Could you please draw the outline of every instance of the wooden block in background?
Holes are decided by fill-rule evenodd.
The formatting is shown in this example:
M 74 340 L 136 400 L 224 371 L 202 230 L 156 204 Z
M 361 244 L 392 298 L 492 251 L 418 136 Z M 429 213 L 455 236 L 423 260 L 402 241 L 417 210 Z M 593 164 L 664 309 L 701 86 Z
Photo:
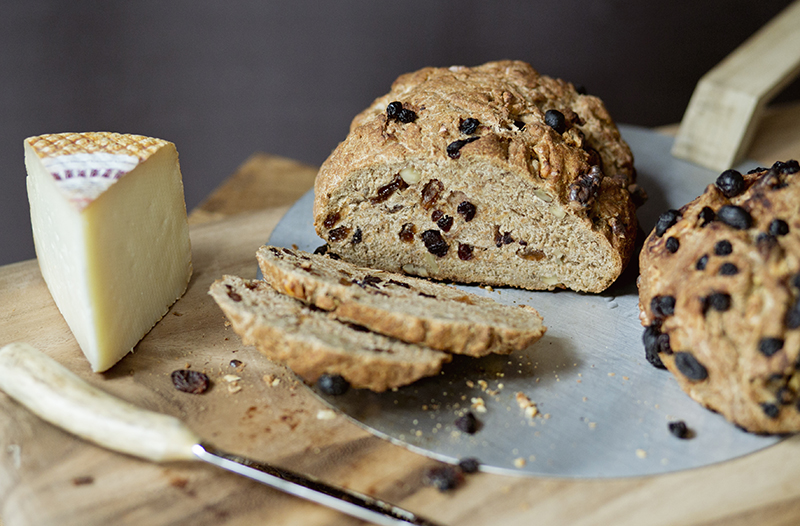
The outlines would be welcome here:
M 800 72 L 800 1 L 795 1 L 704 76 L 699 81 L 682 120 L 672 152 L 675 156 L 719 172 L 731 167 L 746 154 L 755 135 L 766 104 Z

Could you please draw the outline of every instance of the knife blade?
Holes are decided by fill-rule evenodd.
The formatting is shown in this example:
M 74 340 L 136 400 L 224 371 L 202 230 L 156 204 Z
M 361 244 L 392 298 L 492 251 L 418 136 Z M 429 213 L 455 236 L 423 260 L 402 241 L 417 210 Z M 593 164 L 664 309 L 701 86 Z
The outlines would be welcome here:
M 199 460 L 268 485 L 273 488 L 328 507 L 360 519 L 384 526 L 410 525 L 419 526 L 437 526 L 433 522 L 386 502 L 352 491 L 330 485 L 310 477 L 226 452 L 207 443 L 177 418 L 143 409 L 113 396 L 89 384 L 41 351 L 26 343 L 16 342 L 0 348 L 0 389 L 44 420 L 82 438 L 108 449 L 155 462 Z

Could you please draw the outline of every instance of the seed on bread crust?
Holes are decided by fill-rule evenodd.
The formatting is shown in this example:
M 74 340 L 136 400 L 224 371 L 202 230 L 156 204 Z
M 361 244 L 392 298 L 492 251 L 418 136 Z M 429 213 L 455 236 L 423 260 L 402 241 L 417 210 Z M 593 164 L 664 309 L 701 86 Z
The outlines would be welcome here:
M 768 357 L 772 356 L 782 349 L 784 345 L 784 340 L 779 338 L 771 337 L 764 337 L 759 342 L 759 350 L 761 354 Z
M 654 324 L 647 327 L 644 332 L 642 337 L 645 350 L 645 357 L 650 364 L 659 369 L 666 369 L 666 368 L 659 356 L 660 346 L 659 339 L 662 335 L 657 325 Z
M 705 270 L 706 267 L 708 262 L 708 255 L 703 255 L 702 257 L 698 259 L 695 265 L 695 268 L 700 271 Z
M 545 123 L 558 133 L 563 134 L 566 130 L 566 120 L 564 114 L 557 110 L 550 109 L 545 112 Z
M 658 295 L 653 297 L 650 304 L 651 310 L 656 317 L 663 318 L 674 315 L 676 300 L 674 296 L 666 295 Z
M 716 219 L 716 215 L 713 209 L 707 206 L 703 207 L 698 215 L 698 218 L 700 221 L 699 225 L 701 228 L 706 226 L 712 222 Z
M 671 227 L 680 219 L 681 215 L 679 211 L 675 210 L 668 210 L 660 215 L 657 221 L 655 229 L 656 236 L 660 237 Z
M 479 119 L 472 118 L 468 118 L 463 120 L 459 126 L 459 131 L 463 134 L 468 135 L 472 135 L 477 129 L 480 124 Z
M 745 189 L 744 179 L 739 171 L 732 169 L 730 169 L 723 172 L 716 180 L 716 186 L 725 197 L 730 198 L 740 195 Z
M 719 312 L 724 312 L 730 309 L 731 303 L 731 298 L 730 294 L 721 292 L 715 292 L 703 299 L 703 312 L 705 313 L 707 310 L 712 309 Z
M 742 207 L 734 205 L 724 205 L 717 211 L 717 217 L 725 224 L 739 230 L 744 230 L 748 229 L 752 226 L 753 220 L 750 214 Z
M 720 240 L 715 244 L 714 251 L 715 255 L 722 256 L 728 255 L 732 253 L 732 244 L 727 240 Z
M 770 224 L 768 230 L 769 234 L 776 237 L 783 236 L 789 233 L 789 225 L 784 221 L 780 219 L 774 219 Z
M 667 251 L 674 254 L 679 250 L 680 244 L 679 240 L 675 237 L 670 236 L 665 243 L 665 247 Z
M 719 270 L 719 274 L 725 276 L 732 276 L 738 274 L 739 270 L 735 264 L 728 262 L 721 264 Z
M 779 406 L 773 403 L 762 403 L 761 406 L 763 411 L 766 416 L 772 419 L 776 419 L 779 416 L 780 410 Z
M 708 374 L 707 368 L 698 361 L 694 355 L 688 352 L 677 352 L 674 354 L 675 358 L 675 364 L 679 371 L 690 380 L 697 381 L 707 380 Z

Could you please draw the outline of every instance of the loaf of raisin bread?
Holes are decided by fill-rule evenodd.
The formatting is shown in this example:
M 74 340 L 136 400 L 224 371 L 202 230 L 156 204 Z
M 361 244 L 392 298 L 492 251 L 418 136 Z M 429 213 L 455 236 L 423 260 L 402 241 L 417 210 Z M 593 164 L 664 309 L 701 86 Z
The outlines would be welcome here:
M 412 383 L 420 378 L 437 374 L 443 364 L 451 360 L 449 354 L 416 345 L 409 344 L 371 332 L 363 327 L 334 320 L 324 312 L 285 295 L 280 294 L 263 281 L 247 280 L 232 276 L 225 276 L 212 284 L 209 292 L 231 323 L 234 330 L 246 345 L 253 345 L 268 358 L 284 364 L 304 380 L 313 383 L 323 374 L 340 375 L 356 388 L 365 388 L 378 392 Z
M 570 83 L 540 75 L 526 63 L 506 60 L 475 67 L 427 68 L 399 77 L 389 92 L 353 119 L 349 135 L 322 165 L 315 183 L 314 224 L 317 232 L 340 258 L 369 267 L 439 279 L 541 290 L 564 288 L 592 292 L 604 291 L 619 275 L 631 256 L 637 226 L 632 194 L 640 195 L 636 189 L 632 154 L 599 98 L 579 93 Z
M 641 275 L 639 282 L 641 321 L 646 326 L 644 340 L 648 361 L 659 367 L 667 367 L 690 397 L 749 431 L 769 433 L 800 432 L 800 373 L 797 368 L 800 346 L 800 166 L 795 160 L 743 175 L 733 170 L 726 171 L 698 198 L 682 208 L 665 212 L 646 240 L 640 256 Z
M 529 306 L 507 306 L 488 298 L 464 292 L 456 288 L 404 275 L 361 267 L 331 257 L 278 247 L 264 246 L 257 251 L 257 258 L 265 281 L 278 291 L 330 312 L 337 318 L 407 342 L 453 353 L 480 356 L 492 353 L 505 354 L 525 348 L 542 337 L 546 329 L 538 312 Z

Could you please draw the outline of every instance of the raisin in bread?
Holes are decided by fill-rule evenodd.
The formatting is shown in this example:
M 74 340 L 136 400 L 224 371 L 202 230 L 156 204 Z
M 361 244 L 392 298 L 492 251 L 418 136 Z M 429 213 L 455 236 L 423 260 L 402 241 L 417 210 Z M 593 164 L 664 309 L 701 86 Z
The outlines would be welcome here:
M 649 361 L 667 367 L 690 397 L 742 427 L 753 432 L 780 433 L 800 430 L 800 373 L 797 366 L 800 349 L 800 229 L 800 165 L 795 160 L 742 175 L 732 170 L 726 171 L 696 199 L 679 210 L 670 210 L 661 216 L 654 231 L 647 237 L 640 256 L 641 277 L 639 282 L 641 321 L 647 328 L 643 337 Z
M 245 280 L 232 276 L 225 276 L 212 284 L 209 292 L 231 323 L 234 330 L 246 345 L 253 345 L 268 358 L 285 364 L 304 380 L 313 383 L 323 374 L 338 374 L 345 378 L 353 387 L 370 389 L 378 392 L 412 383 L 420 378 L 437 374 L 443 363 L 449 362 L 451 358 L 449 354 L 416 345 L 412 345 L 371 332 L 360 326 L 338 322 L 322 312 L 292 298 L 278 293 L 262 280 Z
M 603 291 L 620 275 L 632 252 L 637 225 L 632 197 L 635 178 L 632 154 L 599 98 L 579 93 L 570 83 L 540 75 L 524 62 L 504 61 L 474 67 L 428 68 L 398 77 L 390 91 L 353 119 L 349 135 L 322 165 L 315 182 L 314 223 L 317 232 L 342 259 L 374 268 L 460 282 L 515 286 L 535 290 L 563 288 L 592 292 Z
M 403 275 L 361 267 L 325 256 L 263 245 L 257 252 L 257 258 L 265 280 L 277 290 L 328 311 L 338 318 L 366 327 L 373 331 L 412 343 L 454 353 L 478 356 L 494 353 L 506 354 L 526 347 L 541 338 L 545 331 L 540 314 L 530 306 L 507 306 L 490 299 L 461 291 L 453 287 Z

